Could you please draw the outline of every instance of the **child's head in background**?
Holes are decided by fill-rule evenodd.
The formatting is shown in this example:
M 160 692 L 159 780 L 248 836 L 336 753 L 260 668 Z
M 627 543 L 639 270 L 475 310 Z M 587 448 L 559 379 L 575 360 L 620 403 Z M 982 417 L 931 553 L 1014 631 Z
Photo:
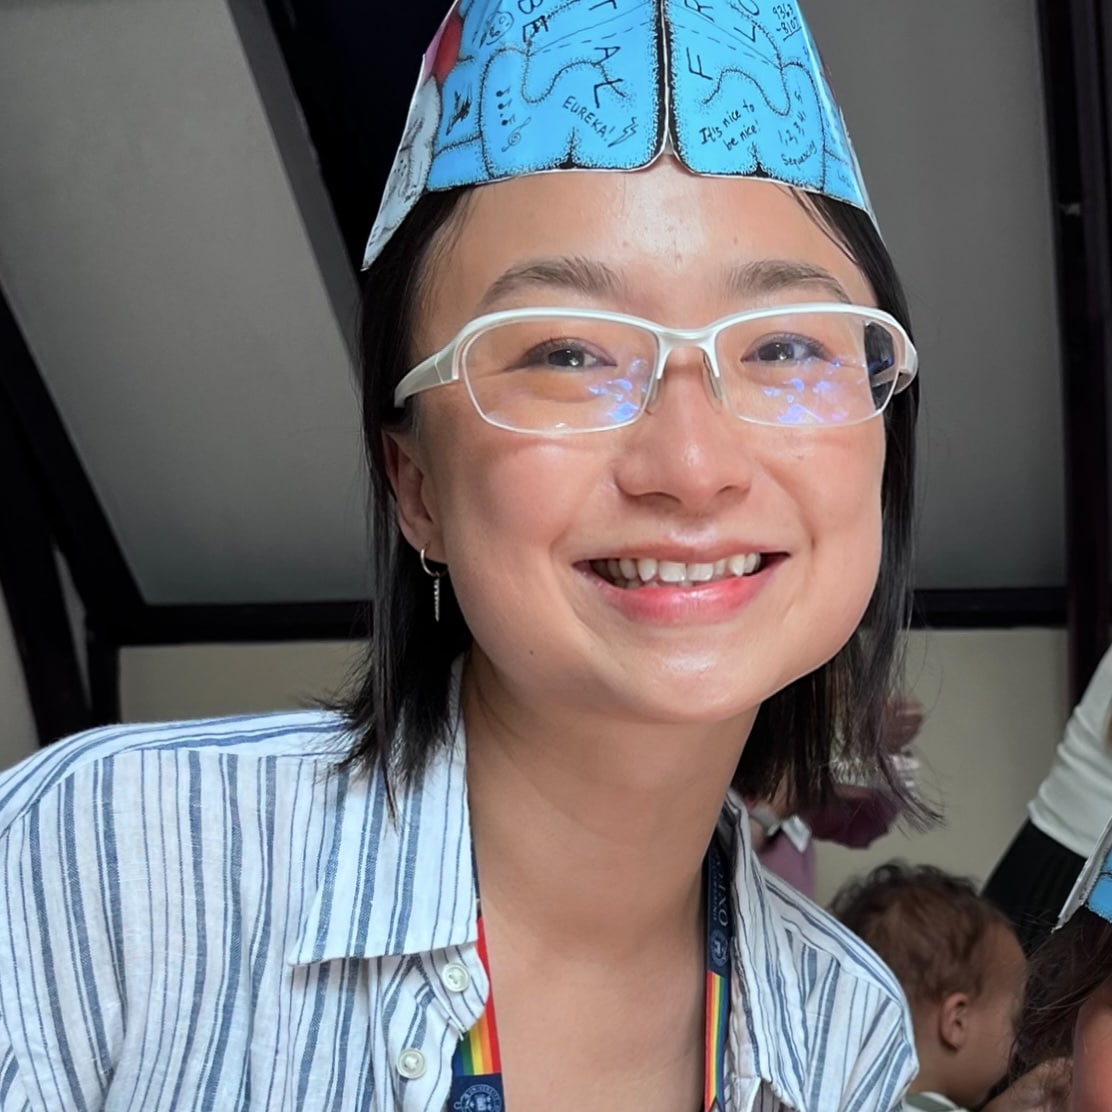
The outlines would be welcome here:
M 978 894 L 972 883 L 932 867 L 890 863 L 877 868 L 863 880 L 848 883 L 836 896 L 831 911 L 880 955 L 892 970 L 908 997 L 921 1069 L 911 1091 L 936 1093 L 965 1108 L 976 1107 L 1007 1072 L 1026 975 L 1026 959 L 1007 920 Z

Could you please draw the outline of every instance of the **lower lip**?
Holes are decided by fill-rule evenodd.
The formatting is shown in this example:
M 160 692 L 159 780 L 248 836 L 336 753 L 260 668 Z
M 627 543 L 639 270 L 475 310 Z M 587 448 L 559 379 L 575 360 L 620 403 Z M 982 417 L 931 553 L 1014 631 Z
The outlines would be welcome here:
M 729 620 L 747 607 L 764 587 L 780 562 L 777 558 L 767 559 L 760 570 L 747 576 L 726 578 L 697 586 L 684 587 L 650 586 L 629 589 L 615 586 L 586 566 L 580 569 L 609 604 L 633 621 L 662 626 L 677 626 L 718 623 Z

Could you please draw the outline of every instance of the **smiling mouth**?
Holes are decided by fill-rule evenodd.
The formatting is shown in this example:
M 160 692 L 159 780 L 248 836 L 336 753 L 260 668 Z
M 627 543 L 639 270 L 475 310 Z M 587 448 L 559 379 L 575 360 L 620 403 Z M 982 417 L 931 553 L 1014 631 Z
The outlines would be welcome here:
M 629 590 L 645 588 L 698 588 L 707 584 L 755 575 L 765 566 L 770 558 L 760 553 L 736 554 L 713 563 L 684 563 L 648 558 L 599 559 L 590 561 L 589 566 L 593 573 L 616 587 Z

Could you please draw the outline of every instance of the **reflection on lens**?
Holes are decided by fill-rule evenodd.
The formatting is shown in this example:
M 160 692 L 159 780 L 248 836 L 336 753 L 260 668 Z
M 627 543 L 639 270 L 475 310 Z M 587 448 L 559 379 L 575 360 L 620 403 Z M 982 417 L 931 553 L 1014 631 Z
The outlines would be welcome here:
M 542 431 L 573 431 L 616 427 L 634 420 L 641 411 L 655 362 L 656 335 L 626 321 L 570 317 L 523 318 L 498 325 L 481 333 L 464 353 L 464 376 L 476 405 L 486 418 L 503 427 Z
M 887 400 L 888 386 L 877 391 L 872 384 L 873 368 L 890 368 L 895 362 L 895 343 L 889 331 L 870 319 L 853 313 L 819 311 L 743 320 L 723 330 L 718 339 L 717 353 L 727 396 L 734 414 L 745 419 L 774 424 L 845 424 L 867 419 Z

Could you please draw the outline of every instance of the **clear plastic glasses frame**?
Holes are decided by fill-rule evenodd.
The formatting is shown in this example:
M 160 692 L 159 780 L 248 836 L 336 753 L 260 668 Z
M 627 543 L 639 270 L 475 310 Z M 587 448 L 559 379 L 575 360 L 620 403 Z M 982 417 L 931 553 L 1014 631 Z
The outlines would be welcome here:
M 393 398 L 398 408 L 417 393 L 462 380 L 480 417 L 499 428 L 538 435 L 568 435 L 611 430 L 630 425 L 654 406 L 669 359 L 675 351 L 693 348 L 703 352 L 706 388 L 712 403 L 746 422 L 777 427 L 846 427 L 880 416 L 895 395 L 908 387 L 918 371 L 918 355 L 904 328 L 891 315 L 875 309 L 839 303 L 811 303 L 757 309 L 725 317 L 702 329 L 676 331 L 642 318 L 607 311 L 573 308 L 526 308 L 493 312 L 470 321 L 445 347 L 413 368 L 398 384 Z M 772 360 L 740 358 L 747 371 L 731 365 L 730 378 L 723 377 L 722 358 L 723 336 L 737 350 L 747 342 L 778 355 Z M 525 359 L 556 356 L 598 360 L 598 367 L 527 363 Z M 846 352 L 831 351 L 831 337 L 850 337 L 859 323 L 861 335 L 858 347 L 846 338 Z M 578 335 L 563 328 L 544 339 L 544 330 L 555 324 L 573 325 Z M 794 344 L 805 351 L 803 358 L 781 358 Z M 625 359 L 610 352 L 621 350 L 620 340 L 626 343 Z M 538 340 L 526 351 L 510 356 L 531 340 Z M 869 340 L 881 351 L 868 352 Z

